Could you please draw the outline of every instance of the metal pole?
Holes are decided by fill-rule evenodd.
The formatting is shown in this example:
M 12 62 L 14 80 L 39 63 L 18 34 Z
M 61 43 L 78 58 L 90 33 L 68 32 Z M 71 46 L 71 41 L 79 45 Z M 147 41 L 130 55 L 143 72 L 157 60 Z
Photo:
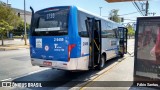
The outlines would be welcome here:
M 112 13 L 111 19 L 113 22 L 113 10 L 111 11 Z M 115 9 L 114 8 L 114 10 L 115 10 Z
M 153 17 L 156 13 L 153 12 Z
M 27 35 L 26 30 L 26 5 L 25 0 L 24 1 L 24 27 L 25 25 L 24 31 L 24 35 L 25 45 L 27 45 L 27 37 L 26 33 Z
M 7 29 L 7 38 L 9 38 L 9 31 Z M 7 5 L 5 6 L 9 7 L 8 2 L 8 0 L 7 1 Z
M 146 12 L 145 16 L 149 16 L 148 15 L 149 4 L 148 0 L 146 2 Z
M 101 11 L 102 7 L 98 7 L 100 8 L 100 17 L 101 15 Z

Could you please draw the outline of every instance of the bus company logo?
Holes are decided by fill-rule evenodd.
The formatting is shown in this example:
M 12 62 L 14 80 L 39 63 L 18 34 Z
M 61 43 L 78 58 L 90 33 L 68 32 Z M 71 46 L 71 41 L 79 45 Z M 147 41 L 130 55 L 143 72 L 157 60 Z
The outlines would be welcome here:
M 49 50 L 49 46 L 46 45 L 45 47 L 45 51 L 48 51 Z
M 2 82 L 2 87 L 11 87 L 11 82 Z

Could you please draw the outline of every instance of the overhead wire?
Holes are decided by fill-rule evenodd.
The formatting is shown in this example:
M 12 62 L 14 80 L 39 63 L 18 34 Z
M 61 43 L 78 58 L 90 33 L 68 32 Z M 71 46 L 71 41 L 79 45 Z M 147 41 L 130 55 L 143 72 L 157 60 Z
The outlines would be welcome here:
M 139 13 L 137 12 L 133 12 L 129 13 L 120 15 L 117 16 L 123 16 L 132 14 Z
M 140 10 L 140 9 L 136 2 L 132 2 L 132 3 L 139 13 L 143 16 L 144 16 L 142 12 L 142 10 Z

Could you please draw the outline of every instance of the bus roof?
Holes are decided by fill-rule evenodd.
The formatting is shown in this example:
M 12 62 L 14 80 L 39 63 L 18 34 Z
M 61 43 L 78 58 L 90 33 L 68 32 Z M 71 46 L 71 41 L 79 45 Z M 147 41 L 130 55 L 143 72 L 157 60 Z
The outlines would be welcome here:
M 35 13 L 40 12 L 47 9 L 51 8 L 62 7 L 76 7 L 78 10 L 83 12 L 94 16 L 101 19 L 106 21 L 111 22 L 120 26 L 122 26 L 122 24 L 120 24 L 105 18 L 95 14 L 86 10 L 76 6 L 72 5 L 67 5 L 69 6 L 57 6 L 45 8 L 37 11 L 37 12 Z
M 94 16 L 103 20 L 105 20 L 116 24 L 120 25 L 122 25 L 111 20 L 104 18 L 101 16 L 95 14 L 86 10 L 79 7 L 77 7 L 77 9 L 83 12 Z

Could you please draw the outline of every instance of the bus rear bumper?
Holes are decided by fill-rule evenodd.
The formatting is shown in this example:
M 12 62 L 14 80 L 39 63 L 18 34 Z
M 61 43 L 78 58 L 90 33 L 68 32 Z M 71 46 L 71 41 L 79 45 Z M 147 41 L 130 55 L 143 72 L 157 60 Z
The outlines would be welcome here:
M 34 67 L 35 66 L 45 67 L 58 69 L 67 70 L 88 70 L 88 63 L 85 58 L 86 57 L 83 57 L 79 58 L 74 58 L 70 59 L 70 61 L 69 62 L 59 61 L 53 60 L 55 61 L 50 60 L 46 60 L 33 58 L 31 59 L 31 63 Z M 48 62 L 52 64 L 47 65 L 43 63 L 45 63 Z

